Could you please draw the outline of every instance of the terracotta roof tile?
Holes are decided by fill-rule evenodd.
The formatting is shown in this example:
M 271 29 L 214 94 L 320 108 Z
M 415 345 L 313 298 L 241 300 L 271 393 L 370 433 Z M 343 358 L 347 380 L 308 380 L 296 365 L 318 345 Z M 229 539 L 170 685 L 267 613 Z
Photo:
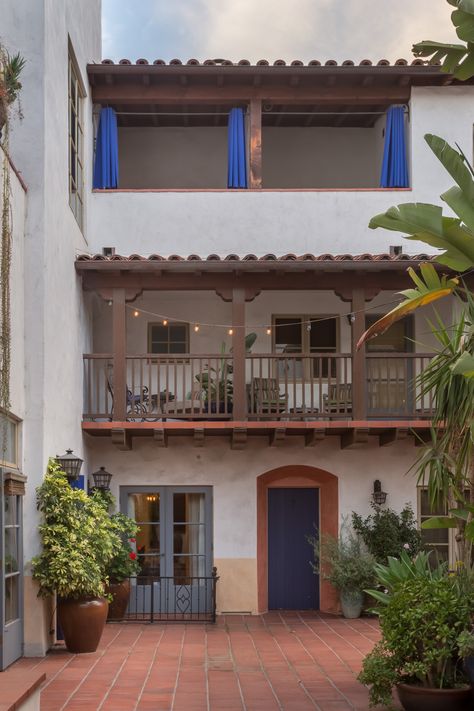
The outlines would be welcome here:
M 178 58 L 174 58 L 167 62 L 162 59 L 156 59 L 152 62 L 144 58 L 140 58 L 136 60 L 135 64 L 140 65 L 146 65 L 150 64 L 174 66 L 178 65 L 199 66 L 275 66 L 287 67 L 292 66 L 326 66 L 330 67 L 375 66 L 383 67 L 392 66 L 424 66 L 429 63 L 421 58 L 417 58 L 410 61 L 404 58 L 400 58 L 392 63 L 387 58 L 382 58 L 376 61 L 368 59 L 363 59 L 358 63 L 351 59 L 346 59 L 340 62 L 334 59 L 322 60 L 314 59 L 307 62 L 297 59 L 289 61 L 279 58 L 272 62 L 264 58 L 254 62 L 244 58 L 236 62 L 226 59 L 214 59 L 208 58 L 202 61 L 196 58 L 191 58 L 184 61 Z M 116 64 L 123 65 L 131 65 L 135 62 L 127 58 L 124 58 L 116 62 L 108 58 L 101 60 L 101 64 L 112 65 Z
M 345 254 L 334 255 L 327 253 L 316 255 L 309 253 L 298 255 L 291 253 L 279 256 L 270 253 L 259 257 L 253 253 L 242 256 L 233 253 L 222 257 L 214 253 L 207 256 L 192 254 L 186 257 L 181 255 L 173 254 L 167 257 L 155 253 L 148 256 L 133 254 L 126 256 L 115 254 L 107 257 L 101 254 L 79 254 L 76 261 L 166 261 L 170 262 L 201 261 L 277 261 L 281 262 L 292 261 L 332 262 L 337 261 L 345 262 L 362 261 L 390 261 L 394 262 L 407 261 L 431 261 L 437 256 L 424 253 L 413 255 L 404 254 L 392 255 L 387 253 L 379 254 L 364 253 L 359 255 Z

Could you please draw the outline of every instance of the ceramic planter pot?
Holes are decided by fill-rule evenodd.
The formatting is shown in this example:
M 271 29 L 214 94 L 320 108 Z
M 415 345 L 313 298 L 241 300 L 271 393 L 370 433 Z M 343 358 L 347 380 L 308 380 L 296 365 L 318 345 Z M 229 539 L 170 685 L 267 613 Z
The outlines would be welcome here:
M 88 653 L 96 651 L 105 625 L 108 609 L 108 601 L 103 598 L 83 598 L 79 599 L 58 599 L 58 618 L 61 626 L 68 651 L 75 653 Z
M 114 598 L 109 604 L 107 619 L 109 621 L 120 621 L 124 619 L 128 604 L 130 595 L 130 579 L 125 579 L 124 581 L 118 582 L 110 582 L 107 588 L 107 592 Z
M 342 590 L 340 594 L 340 599 L 343 616 L 348 619 L 352 619 L 359 618 L 362 612 L 364 598 L 364 594 L 362 591 L 346 590 Z
M 472 699 L 470 686 L 456 689 L 442 689 L 426 688 L 414 685 L 400 683 L 397 686 L 398 695 L 403 708 L 407 711 L 472 711 Z

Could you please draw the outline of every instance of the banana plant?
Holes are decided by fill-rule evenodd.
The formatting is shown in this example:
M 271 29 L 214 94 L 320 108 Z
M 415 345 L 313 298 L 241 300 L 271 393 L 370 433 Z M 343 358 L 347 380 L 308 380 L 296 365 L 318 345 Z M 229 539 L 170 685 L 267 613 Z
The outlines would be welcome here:
M 419 42 L 413 46 L 413 52 L 416 57 L 428 58 L 430 64 L 437 64 L 441 62 L 443 71 L 453 74 L 456 79 L 463 81 L 474 76 L 474 0 L 447 0 L 448 4 L 456 8 L 451 16 L 457 35 L 465 44 L 442 43 L 430 40 Z
M 455 150 L 444 139 L 428 133 L 424 138 L 431 149 L 457 184 L 441 195 L 442 199 L 458 217 L 445 217 L 441 206 L 422 203 L 412 203 L 402 204 L 372 218 L 369 224 L 370 229 L 383 228 L 404 233 L 406 238 L 423 242 L 443 251 L 435 258 L 438 262 L 460 273 L 474 269 L 474 170 L 461 150 Z M 462 286 L 460 277 L 449 278 L 439 275 L 432 264 L 423 264 L 420 269 L 420 277 L 410 268 L 409 273 L 415 287 L 400 293 L 406 298 L 391 311 L 375 323 L 363 334 L 358 343 L 358 349 L 366 341 L 386 331 L 391 325 L 416 309 L 458 292 L 465 297 L 469 292 Z M 467 348 L 451 366 L 456 374 L 462 374 L 469 378 L 474 378 L 474 355 L 471 348 Z

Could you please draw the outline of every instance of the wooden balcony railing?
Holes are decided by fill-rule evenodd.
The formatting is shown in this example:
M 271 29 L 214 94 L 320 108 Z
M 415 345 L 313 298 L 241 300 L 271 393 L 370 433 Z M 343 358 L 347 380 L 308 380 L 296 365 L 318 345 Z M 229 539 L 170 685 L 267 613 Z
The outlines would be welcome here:
M 234 364 L 232 355 L 184 354 L 167 356 L 151 354 L 126 356 L 126 384 L 121 395 L 114 385 L 114 357 L 110 354 L 84 354 L 84 418 L 91 420 L 114 420 L 115 404 L 120 396 L 127 420 L 133 421 L 233 419 L 237 400 L 244 403 L 245 418 L 251 420 L 306 420 L 351 419 L 356 412 L 363 412 L 367 419 L 430 419 L 434 401 L 429 393 L 421 398 L 415 377 L 429 364 L 432 354 L 392 353 L 370 353 L 366 355 L 363 377 L 365 385 L 362 389 L 353 388 L 353 363 L 351 354 L 329 353 L 307 354 L 247 354 L 245 360 L 245 378 L 240 378 L 246 392 L 237 393 L 234 389 Z M 364 403 L 353 401 L 358 391 L 363 393 Z

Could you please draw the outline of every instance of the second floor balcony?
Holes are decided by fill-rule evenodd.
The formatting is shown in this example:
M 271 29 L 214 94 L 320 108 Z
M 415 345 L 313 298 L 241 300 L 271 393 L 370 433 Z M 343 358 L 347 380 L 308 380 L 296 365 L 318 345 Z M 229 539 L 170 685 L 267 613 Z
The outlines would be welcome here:
M 330 259 L 306 256 L 298 259 L 184 259 L 111 256 L 81 257 L 75 266 L 83 278 L 83 288 L 100 296 L 91 302 L 93 326 L 92 351 L 84 355 L 84 429 L 95 435 L 127 429 L 144 434 L 194 431 L 206 427 L 247 430 L 262 434 L 268 431 L 335 429 L 339 433 L 349 428 L 407 429 L 418 426 L 428 428 L 433 409 L 432 395 L 421 395 L 417 379 L 432 357 L 435 344 L 430 338 L 424 313 L 400 322 L 383 335 L 358 351 L 355 346 L 364 329 L 401 298 L 395 293 L 408 285 L 407 265 L 415 267 L 420 260 L 399 256 Z M 452 305 L 445 301 L 446 319 Z

